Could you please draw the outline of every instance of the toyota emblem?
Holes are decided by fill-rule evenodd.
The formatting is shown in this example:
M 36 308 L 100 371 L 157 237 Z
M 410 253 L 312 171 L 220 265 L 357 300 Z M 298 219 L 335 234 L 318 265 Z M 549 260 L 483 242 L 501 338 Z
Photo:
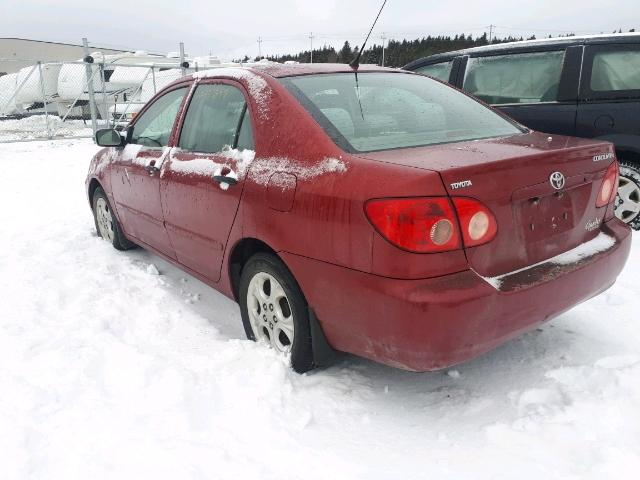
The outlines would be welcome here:
M 550 182 L 552 186 L 554 189 L 558 190 L 562 189 L 565 185 L 565 179 L 564 175 L 560 172 L 555 172 L 550 175 Z

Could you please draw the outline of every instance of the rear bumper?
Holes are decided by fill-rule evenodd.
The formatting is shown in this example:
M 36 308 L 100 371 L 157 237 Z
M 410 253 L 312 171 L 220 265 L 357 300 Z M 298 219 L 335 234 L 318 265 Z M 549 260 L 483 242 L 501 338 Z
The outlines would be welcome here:
M 403 369 L 425 371 L 441 369 L 474 357 L 552 318 L 609 288 L 616 280 L 628 257 L 631 244 L 631 230 L 616 219 L 603 225 L 602 231 L 610 240 L 606 248 L 590 255 L 587 248 L 577 261 L 567 264 L 541 265 L 505 276 L 501 282 L 493 282 L 469 270 L 437 278 L 421 280 L 403 280 L 384 278 L 285 253 L 282 256 L 298 280 L 309 302 L 316 312 L 329 343 L 335 348 Z

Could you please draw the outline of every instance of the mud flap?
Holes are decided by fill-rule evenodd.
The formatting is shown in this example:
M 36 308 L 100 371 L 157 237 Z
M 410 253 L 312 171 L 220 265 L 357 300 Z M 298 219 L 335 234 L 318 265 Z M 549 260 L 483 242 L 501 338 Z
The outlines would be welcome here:
M 322 329 L 312 308 L 309 306 L 309 319 L 312 344 L 314 367 L 326 367 L 333 364 L 338 356 L 338 352 L 332 348 L 328 342 Z

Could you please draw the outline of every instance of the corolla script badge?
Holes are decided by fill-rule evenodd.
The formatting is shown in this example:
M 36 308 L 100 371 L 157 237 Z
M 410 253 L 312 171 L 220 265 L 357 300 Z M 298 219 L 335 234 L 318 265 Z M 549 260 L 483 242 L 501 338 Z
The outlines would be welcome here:
M 554 189 L 558 190 L 562 189 L 565 185 L 565 179 L 564 175 L 560 172 L 555 172 L 550 175 L 550 182 L 552 186 Z
M 614 154 L 610 152 L 608 153 L 599 155 L 595 155 L 593 158 L 593 162 L 596 162 L 608 160 L 614 158 Z
M 450 184 L 451 189 L 459 189 L 473 186 L 471 180 L 465 180 L 463 181 L 455 182 Z

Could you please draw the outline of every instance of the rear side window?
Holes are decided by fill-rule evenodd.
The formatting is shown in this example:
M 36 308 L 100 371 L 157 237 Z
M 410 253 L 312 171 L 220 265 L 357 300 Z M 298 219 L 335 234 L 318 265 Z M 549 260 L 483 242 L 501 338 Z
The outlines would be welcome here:
M 167 146 L 175 122 L 176 116 L 187 90 L 186 88 L 180 88 L 171 91 L 158 98 L 145 112 L 140 115 L 134 125 L 129 142 L 149 147 L 162 147 Z
M 245 97 L 239 89 L 230 85 L 222 84 L 205 84 L 197 87 L 190 102 L 184 122 L 178 146 L 188 151 L 207 153 L 214 153 L 223 151 L 225 147 L 236 148 L 238 138 L 241 127 L 246 109 Z M 243 142 L 248 143 L 253 140 L 246 140 L 247 133 L 244 133 Z M 247 126 L 250 131 L 250 121 Z
M 451 72 L 453 64 L 453 61 L 449 61 L 430 65 L 426 65 L 415 70 L 418 73 L 424 74 L 445 82 L 449 82 Z
M 593 64 L 590 85 L 592 91 L 599 92 L 616 92 L 632 90 L 640 90 L 640 48 L 634 50 L 608 51 L 603 51 L 595 53 L 593 60 Z
M 451 87 L 424 76 L 405 73 L 377 72 L 373 73 L 348 73 L 307 75 L 280 79 L 284 84 L 339 146 L 348 152 L 364 152 L 403 148 L 519 134 L 520 130 L 512 123 L 476 101 Z
M 551 51 L 547 52 L 528 53 L 474 58 L 468 58 L 463 89 L 490 104 L 528 104 L 557 101 L 558 90 L 564 58 L 564 51 Z

